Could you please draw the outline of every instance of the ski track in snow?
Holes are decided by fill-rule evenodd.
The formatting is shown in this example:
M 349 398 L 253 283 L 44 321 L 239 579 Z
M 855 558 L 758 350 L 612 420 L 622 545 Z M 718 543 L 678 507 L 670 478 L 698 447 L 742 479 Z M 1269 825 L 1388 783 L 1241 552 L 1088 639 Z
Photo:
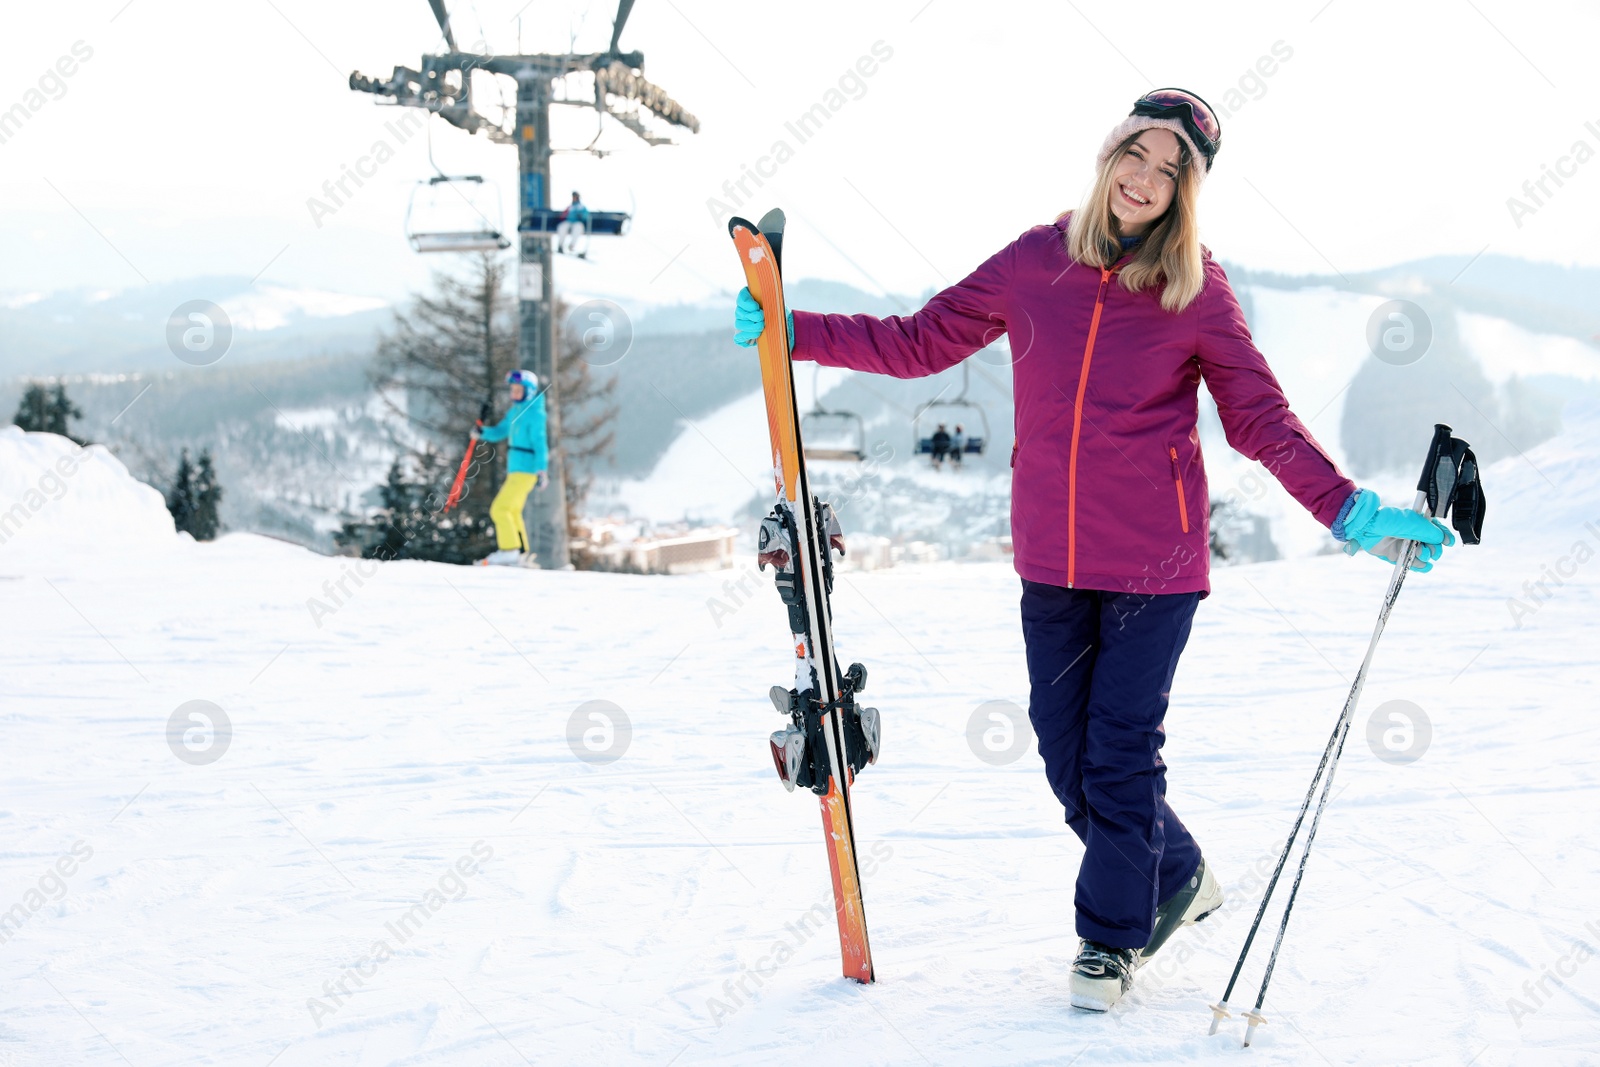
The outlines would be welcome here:
M 669 578 L 385 564 L 317 623 L 306 604 L 353 566 L 260 537 L 79 553 L 51 546 L 53 515 L 76 527 L 72 490 L 85 486 L 93 509 L 148 508 L 129 486 L 123 504 L 100 467 L 30 519 L 31 541 L 0 549 L 0 710 L 8 751 L 0 804 L 0 916 L 23 914 L 0 931 L 0 1064 L 768 1064 L 801 1058 L 879 1064 L 1105 1063 L 1582 1064 L 1600 1062 L 1600 964 L 1586 957 L 1517 1022 L 1506 1004 L 1583 945 L 1600 949 L 1600 850 L 1589 826 L 1600 802 L 1593 644 L 1600 565 L 1588 560 L 1516 627 L 1506 604 L 1581 539 L 1600 549 L 1600 419 L 1591 408 L 1558 439 L 1489 470 L 1488 546 L 1450 551 L 1434 574 L 1410 576 L 1377 652 L 1252 1050 L 1241 1053 L 1237 1018 L 1207 1038 L 1210 1015 L 1260 897 L 1248 874 L 1274 860 L 1365 648 L 1388 572 L 1378 561 L 1332 556 L 1218 570 L 1175 683 L 1168 729 L 1169 795 L 1230 892 L 1224 912 L 1176 936 L 1114 1012 L 1096 1017 L 1068 1007 L 1073 882 L 1080 852 L 1031 752 L 1004 768 L 980 762 L 966 744 L 967 720 L 982 701 L 1027 701 L 1014 574 L 1006 564 L 929 565 L 842 576 L 834 600 L 841 655 L 871 668 L 867 697 L 884 711 L 885 753 L 854 791 L 878 984 L 863 988 L 841 978 L 817 803 L 778 785 L 764 739 L 779 724 L 764 691 L 791 676 L 783 611 L 768 587 L 718 620 L 707 605 L 739 571 Z M 190 699 L 214 700 L 232 720 L 232 744 L 216 763 L 192 767 L 167 748 L 167 717 Z M 1432 746 L 1408 766 L 1378 760 L 1365 735 L 1372 711 L 1390 699 L 1414 700 L 1432 720 Z M 631 745 L 611 764 L 577 760 L 566 736 L 574 708 L 613 700 L 632 721 Z M 1271 942 L 1264 932 L 1233 1002 L 1247 1007 Z M 403 942 L 387 931 L 433 890 L 443 890 Z M 59 883 L 48 872 L 80 840 L 93 854 Z M 450 877 L 474 846 L 494 851 L 469 877 Z M 31 455 L 9 435 L 0 468 Z M 370 961 L 380 937 L 394 955 Z M 314 1021 L 308 997 L 332 1007 Z

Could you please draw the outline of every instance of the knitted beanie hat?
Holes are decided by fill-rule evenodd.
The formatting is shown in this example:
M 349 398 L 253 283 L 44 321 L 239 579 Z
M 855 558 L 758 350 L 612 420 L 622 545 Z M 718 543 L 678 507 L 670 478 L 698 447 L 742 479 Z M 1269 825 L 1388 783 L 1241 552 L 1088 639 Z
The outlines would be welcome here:
M 1197 184 L 1203 181 L 1209 172 L 1211 164 L 1197 146 L 1179 118 L 1130 115 L 1109 133 L 1097 155 L 1096 174 L 1102 168 L 1121 144 L 1139 132 L 1150 129 L 1166 129 L 1172 131 L 1188 150 L 1192 162 L 1202 164 L 1195 167 Z

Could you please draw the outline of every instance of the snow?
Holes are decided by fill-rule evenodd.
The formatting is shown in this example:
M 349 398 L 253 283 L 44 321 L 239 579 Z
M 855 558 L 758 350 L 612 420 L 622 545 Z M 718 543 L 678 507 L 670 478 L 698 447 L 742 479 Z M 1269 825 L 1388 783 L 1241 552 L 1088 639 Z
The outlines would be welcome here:
M 160 492 L 131 478 L 124 464 L 101 445 L 82 448 L 60 435 L 26 432 L 13 425 L 0 428 L 0 569 L 17 559 L 39 557 L 58 558 L 63 551 L 82 551 L 119 557 L 168 549 L 176 543 L 174 524 Z
M 287 429 L 302 432 L 310 430 L 329 431 L 337 430 L 348 417 L 349 406 L 324 406 L 284 410 L 278 408 L 275 412 L 274 423 L 278 426 Z M 368 409 L 373 406 L 369 402 Z
M 1600 381 L 1600 348 L 1574 338 L 1531 332 L 1503 318 L 1460 311 L 1458 317 L 1462 338 L 1466 346 L 1480 362 L 1488 379 L 1502 385 L 1512 377 L 1562 376 L 1590 382 Z
M 790 672 L 782 608 L 748 558 L 733 571 L 668 578 L 354 562 L 243 534 L 200 545 L 155 529 L 154 498 L 99 449 L 23 529 L 60 542 L 22 555 L 0 546 L 0 710 L 7 750 L 0 804 L 1 1062 L 178 1064 L 865 1063 L 1587 1064 L 1600 1060 L 1600 846 L 1590 828 L 1600 795 L 1592 711 L 1600 699 L 1591 646 L 1600 589 L 1600 409 L 1569 408 L 1563 436 L 1488 470 L 1488 545 L 1450 550 L 1435 572 L 1409 578 L 1379 650 L 1264 1011 L 1271 1021 L 1244 1054 L 1237 1020 L 1208 1039 L 1209 1015 L 1253 914 L 1260 878 L 1290 822 L 1366 645 L 1389 571 L 1375 560 L 1325 556 L 1219 570 L 1175 682 L 1168 731 L 1169 794 L 1231 895 L 1222 914 L 1176 936 L 1116 1011 L 1095 1017 L 1067 1006 L 1074 873 L 1080 854 L 1032 754 L 992 767 L 967 747 L 968 720 L 985 701 L 1027 702 L 1014 575 L 1006 564 L 928 565 L 840 575 L 834 603 L 841 653 L 872 668 L 867 696 L 883 710 L 885 753 L 854 791 L 878 984 L 863 988 L 841 978 L 816 804 L 775 780 L 764 738 L 778 723 L 764 692 Z M 1412 764 L 1380 761 L 1366 736 L 1376 709 L 1404 698 L 1430 717 L 1432 742 Z M 0 430 L 0 506 L 27 492 L 67 447 L 57 439 Z M 167 735 L 176 709 L 200 699 L 224 709 L 232 734 L 214 762 L 222 732 Z M 583 733 L 605 740 L 597 700 L 613 704 L 611 737 L 628 741 L 614 762 L 584 760 Z M 1235 1002 L 1252 993 L 1267 945 L 1259 946 Z

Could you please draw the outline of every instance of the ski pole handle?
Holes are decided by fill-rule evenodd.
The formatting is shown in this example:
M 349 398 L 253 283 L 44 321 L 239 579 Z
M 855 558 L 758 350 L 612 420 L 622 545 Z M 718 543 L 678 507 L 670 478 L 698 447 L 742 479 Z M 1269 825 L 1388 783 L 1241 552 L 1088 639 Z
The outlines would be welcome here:
M 1440 501 L 1435 495 L 1441 482 L 1441 471 L 1443 466 L 1448 466 L 1448 479 L 1442 479 L 1452 485 L 1455 479 L 1454 468 L 1454 453 L 1452 448 L 1453 432 L 1450 426 L 1441 423 L 1435 425 L 1426 460 L 1417 485 L 1417 497 L 1412 509 L 1432 517 L 1438 513 Z

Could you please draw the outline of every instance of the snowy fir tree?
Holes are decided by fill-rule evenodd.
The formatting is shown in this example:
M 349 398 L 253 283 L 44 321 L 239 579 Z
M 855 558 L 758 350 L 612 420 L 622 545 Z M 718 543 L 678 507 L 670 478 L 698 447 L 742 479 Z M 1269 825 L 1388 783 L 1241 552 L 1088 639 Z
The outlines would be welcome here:
M 442 508 L 455 472 L 436 452 L 427 452 L 415 461 L 416 475 L 408 475 L 406 462 L 396 456 L 380 489 L 380 509 L 371 519 L 346 522 L 335 538 L 336 544 L 369 559 L 412 559 L 461 564 L 473 564 L 495 548 L 494 526 L 485 513 L 479 514 L 462 506 L 447 512 Z
M 27 388 L 12 421 L 24 431 L 52 433 L 64 436 L 81 445 L 87 442 L 73 435 L 69 429 L 69 420 L 82 419 L 83 413 L 68 397 L 64 385 L 58 382 L 50 388 L 38 383 L 32 383 Z
M 190 531 L 193 525 L 196 509 L 194 477 L 194 469 L 190 461 L 188 450 L 183 448 L 180 455 L 180 460 L 174 476 L 172 485 L 166 497 L 167 507 L 173 518 L 175 528 L 180 532 Z
M 192 485 L 192 496 L 193 510 L 188 531 L 199 541 L 215 540 L 220 527 L 218 509 L 223 493 L 217 479 L 210 450 L 205 448 L 200 454 Z

